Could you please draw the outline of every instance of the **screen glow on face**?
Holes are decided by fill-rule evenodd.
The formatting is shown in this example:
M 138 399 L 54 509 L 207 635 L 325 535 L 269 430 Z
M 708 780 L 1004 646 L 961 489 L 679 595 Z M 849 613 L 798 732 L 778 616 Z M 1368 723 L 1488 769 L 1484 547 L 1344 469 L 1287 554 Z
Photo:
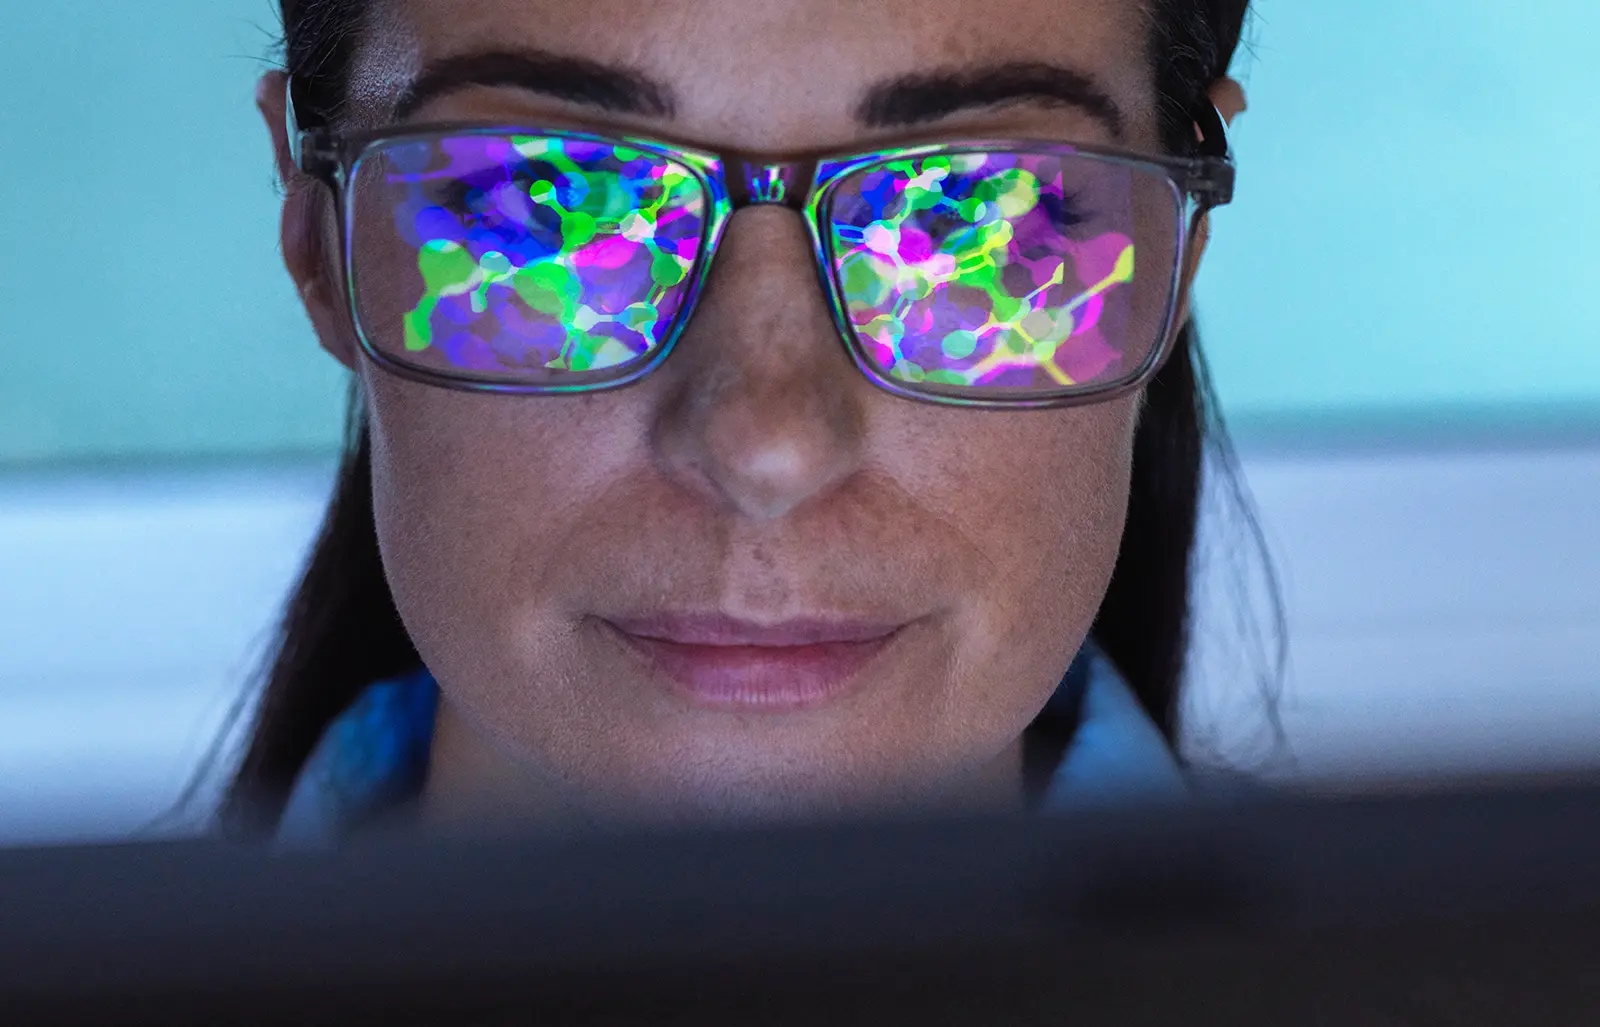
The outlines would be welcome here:
M 707 219 L 702 186 L 688 169 L 666 158 L 620 145 L 550 137 L 467 135 L 398 143 L 383 152 L 380 202 L 393 210 L 392 258 L 415 268 L 408 288 L 387 290 L 367 319 L 387 343 L 414 357 L 428 353 L 461 370 L 533 374 L 605 372 L 647 360 L 665 341 L 680 312 L 703 241 Z
M 1123 344 L 1130 326 L 1136 257 L 1129 190 L 1124 184 L 1117 210 L 1106 210 L 1104 182 L 1080 195 L 1058 156 L 1011 153 L 972 153 L 888 161 L 852 175 L 834 193 L 831 228 L 840 289 L 847 317 L 874 363 L 889 377 L 907 382 L 1007 391 L 1071 387 L 1115 379 L 1130 371 Z

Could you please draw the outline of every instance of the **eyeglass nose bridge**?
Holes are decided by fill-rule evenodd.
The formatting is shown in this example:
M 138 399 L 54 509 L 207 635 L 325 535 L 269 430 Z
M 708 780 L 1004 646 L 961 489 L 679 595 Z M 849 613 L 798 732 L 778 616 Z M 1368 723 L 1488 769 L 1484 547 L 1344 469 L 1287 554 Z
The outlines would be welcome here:
M 817 165 L 815 161 L 800 161 L 772 163 L 737 158 L 727 162 L 732 174 L 727 175 L 729 198 L 733 210 L 762 205 L 782 206 L 803 213 L 815 179 Z

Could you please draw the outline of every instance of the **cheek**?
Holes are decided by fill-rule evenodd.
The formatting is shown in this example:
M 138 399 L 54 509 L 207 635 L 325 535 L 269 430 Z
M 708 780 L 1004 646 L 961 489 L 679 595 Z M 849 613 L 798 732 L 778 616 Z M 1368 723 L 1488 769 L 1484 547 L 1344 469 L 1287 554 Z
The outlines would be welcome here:
M 966 607 L 962 659 L 970 671 L 960 676 L 971 680 L 1037 682 L 1047 690 L 1030 698 L 1042 702 L 1051 684 L 1081 643 L 1097 613 L 1115 565 L 1125 521 L 1138 406 L 1135 398 L 1078 409 L 988 419 L 942 459 L 926 461 L 924 493 L 936 497 L 944 512 L 983 563 Z
M 626 443 L 638 434 L 616 430 L 616 413 L 609 414 L 612 431 L 596 431 L 590 402 L 581 398 L 546 404 L 418 386 L 381 373 L 368 376 L 367 393 L 373 451 L 374 510 L 384 565 L 400 613 L 425 662 L 442 673 L 470 681 L 503 679 L 526 654 L 529 624 L 548 623 L 547 606 L 582 530 L 583 510 L 594 508 L 617 473 L 612 467 L 630 458 Z

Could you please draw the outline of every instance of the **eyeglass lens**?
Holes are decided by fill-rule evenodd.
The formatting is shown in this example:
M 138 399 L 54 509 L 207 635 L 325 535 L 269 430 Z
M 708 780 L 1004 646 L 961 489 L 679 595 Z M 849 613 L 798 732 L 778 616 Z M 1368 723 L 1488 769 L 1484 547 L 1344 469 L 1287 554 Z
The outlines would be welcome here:
M 690 169 L 660 156 L 621 146 L 560 138 L 462 135 L 394 143 L 363 158 L 352 177 L 352 270 L 358 315 L 372 345 L 406 365 L 489 381 L 558 386 L 610 380 L 651 359 L 665 342 L 680 312 L 707 228 L 709 203 Z
M 1132 166 L 1074 154 L 973 153 L 893 161 L 846 178 L 834 191 L 831 220 L 832 244 L 843 305 L 864 353 L 879 373 L 901 382 L 997 394 L 1067 392 L 1104 386 L 1137 375 L 1160 340 L 1175 267 L 1177 200 L 1168 179 Z

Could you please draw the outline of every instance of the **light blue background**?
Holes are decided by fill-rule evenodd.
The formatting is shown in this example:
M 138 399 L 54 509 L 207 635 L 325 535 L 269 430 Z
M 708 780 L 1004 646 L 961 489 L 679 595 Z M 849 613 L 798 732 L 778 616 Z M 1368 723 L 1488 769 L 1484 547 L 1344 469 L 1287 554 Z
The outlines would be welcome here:
M 1544 0 L 1524 5 L 1495 0 L 1337 0 L 1265 0 L 1254 28 L 1254 53 L 1239 62 L 1253 101 L 1235 136 L 1241 168 L 1241 201 L 1221 216 L 1199 298 L 1215 371 L 1226 404 L 1238 420 L 1305 420 L 1388 414 L 1421 422 L 1442 410 L 1557 407 L 1585 415 L 1600 409 L 1600 186 L 1600 73 L 1593 52 L 1600 35 L 1600 4 L 1590 0 Z
M 1237 425 L 1280 425 L 1371 418 L 1422 424 L 1439 411 L 1600 410 L 1600 138 L 1594 116 L 1600 85 L 1592 50 L 1600 35 L 1600 2 L 1565 0 L 1517 6 L 1498 0 L 1338 1 L 1264 0 L 1242 66 L 1253 107 L 1237 127 L 1241 199 L 1220 217 L 1197 299 L 1224 405 Z M 0 2 L 0 463 L 271 454 L 331 449 L 341 421 L 342 373 L 316 349 L 276 255 L 276 198 L 265 137 L 252 111 L 252 84 L 271 49 L 272 0 Z

